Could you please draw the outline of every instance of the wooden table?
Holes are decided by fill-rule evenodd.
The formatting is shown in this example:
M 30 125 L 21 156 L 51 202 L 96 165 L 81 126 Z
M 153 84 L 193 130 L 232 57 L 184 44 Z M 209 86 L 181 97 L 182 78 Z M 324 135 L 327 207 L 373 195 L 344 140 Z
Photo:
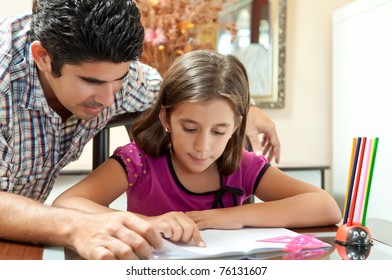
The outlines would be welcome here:
M 0 239 L 0 260 L 42 260 L 43 256 L 44 246 L 40 245 L 27 244 L 14 242 L 9 241 Z M 337 228 L 336 226 L 331 226 L 327 227 L 308 228 L 296 229 L 292 229 L 300 233 L 315 232 L 328 232 L 332 233 L 336 232 Z M 80 259 L 73 251 L 65 249 L 65 259 Z M 329 250 L 335 250 L 333 234 L 325 238 L 320 238 L 324 241 L 332 245 L 332 248 Z
M 372 235 L 374 243 L 370 251 L 369 260 L 392 260 L 392 222 L 380 219 L 368 219 L 367 225 Z M 318 255 L 300 255 L 288 255 L 272 257 L 267 257 L 264 259 L 309 259 L 342 260 L 341 256 L 338 252 L 337 247 L 334 241 L 336 232 L 339 227 L 334 226 L 307 228 L 291 229 L 302 234 L 306 233 L 311 234 L 315 234 L 317 238 L 331 245 L 330 249 Z M 0 260 L 42 260 L 43 256 L 44 246 L 20 243 L 3 240 L 0 239 Z M 80 259 L 76 254 L 69 250 L 65 250 L 65 259 Z
M 0 260 L 42 260 L 44 247 L 43 245 L 38 245 L 21 243 L 13 242 L 1 239 L 0 240 Z

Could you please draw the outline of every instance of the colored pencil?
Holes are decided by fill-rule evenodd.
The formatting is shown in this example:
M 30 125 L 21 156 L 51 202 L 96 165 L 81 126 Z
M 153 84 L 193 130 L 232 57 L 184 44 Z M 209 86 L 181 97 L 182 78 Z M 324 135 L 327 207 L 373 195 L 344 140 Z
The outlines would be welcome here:
M 357 142 L 357 138 L 353 138 L 352 142 L 352 146 L 351 153 L 349 169 L 347 181 L 346 191 L 344 205 L 344 210 L 343 217 L 347 217 L 345 216 L 348 215 L 348 211 L 347 207 L 348 197 L 350 186 L 351 178 L 350 174 L 352 174 L 353 165 L 355 152 Z
M 351 205 L 351 199 L 354 183 L 357 165 L 359 153 L 360 151 L 361 142 L 361 138 L 359 136 L 356 142 L 356 146 L 353 164 L 353 168 L 352 169 L 350 183 L 349 190 L 346 196 L 346 202 L 345 213 L 344 217 L 343 224 L 346 224 L 348 219 L 350 209 Z
M 359 185 L 362 169 L 364 153 L 366 145 L 367 139 L 368 138 L 364 137 L 362 139 L 360 157 L 358 163 L 357 173 L 355 183 L 353 190 L 352 204 L 350 209 L 350 213 L 348 222 L 348 226 L 351 226 L 353 222 L 354 215 L 357 199 L 357 197 Z
M 369 139 L 366 144 L 365 151 L 364 163 L 363 164 L 360 182 L 358 190 L 358 197 L 357 195 L 355 210 L 354 217 L 353 221 L 357 223 L 362 223 L 362 216 L 363 210 L 364 200 L 368 178 L 369 167 L 371 151 L 372 151 L 372 139 Z
M 362 217 L 362 225 L 365 226 L 366 226 L 366 222 L 367 210 L 370 193 L 371 186 L 372 182 L 374 168 L 376 157 L 378 145 L 379 138 L 377 137 L 373 140 L 372 151 L 370 166 L 366 191 L 365 199 Z

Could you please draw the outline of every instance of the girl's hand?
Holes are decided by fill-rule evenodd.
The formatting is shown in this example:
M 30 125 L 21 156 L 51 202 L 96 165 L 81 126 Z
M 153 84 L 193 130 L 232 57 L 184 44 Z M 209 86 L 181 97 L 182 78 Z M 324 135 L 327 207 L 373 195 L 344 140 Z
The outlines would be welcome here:
M 212 229 L 238 229 L 243 227 L 242 220 L 241 216 L 239 211 L 234 211 L 235 208 L 237 209 L 238 207 L 230 207 L 232 208 L 215 209 L 199 211 L 194 211 L 186 212 L 186 215 L 194 221 L 200 230 L 209 228 Z
M 169 212 L 159 216 L 146 217 L 148 221 L 152 223 L 155 228 L 160 232 L 161 232 L 164 237 L 174 241 L 188 242 L 193 239 L 197 246 L 201 247 L 205 247 L 206 245 L 202 239 L 198 228 L 194 221 L 182 212 Z

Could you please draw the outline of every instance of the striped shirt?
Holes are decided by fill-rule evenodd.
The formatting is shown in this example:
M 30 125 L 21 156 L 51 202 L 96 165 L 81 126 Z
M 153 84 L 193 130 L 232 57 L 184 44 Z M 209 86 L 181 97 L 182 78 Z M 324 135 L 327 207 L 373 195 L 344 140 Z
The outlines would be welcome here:
M 12 192 L 43 202 L 48 196 L 61 169 L 71 162 L 79 158 L 86 143 L 100 131 L 104 128 L 112 116 L 128 112 L 142 111 L 150 107 L 156 100 L 162 80 L 158 72 L 154 69 L 139 62 L 132 62 L 128 75 L 124 80 L 122 88 L 115 95 L 115 102 L 91 120 L 81 120 L 73 116 L 65 121 L 53 110 L 49 107 L 39 80 L 35 63 L 30 52 L 29 30 L 31 15 L 0 17 L 0 167 L 0 191 Z

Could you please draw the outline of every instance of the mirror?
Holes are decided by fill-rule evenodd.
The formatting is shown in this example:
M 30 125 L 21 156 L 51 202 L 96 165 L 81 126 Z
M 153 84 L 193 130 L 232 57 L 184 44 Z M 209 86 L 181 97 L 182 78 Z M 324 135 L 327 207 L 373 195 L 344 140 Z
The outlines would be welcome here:
M 256 105 L 261 108 L 283 108 L 285 99 L 285 46 L 286 4 L 286 0 L 239 0 L 234 4 L 229 5 L 219 14 L 219 20 L 222 24 L 234 22 L 237 28 L 237 38 L 233 41 L 230 33 L 226 30 L 220 30 L 218 35 L 217 44 L 217 51 L 224 54 L 232 54 L 238 57 L 246 67 L 249 79 L 251 97 L 256 101 Z

